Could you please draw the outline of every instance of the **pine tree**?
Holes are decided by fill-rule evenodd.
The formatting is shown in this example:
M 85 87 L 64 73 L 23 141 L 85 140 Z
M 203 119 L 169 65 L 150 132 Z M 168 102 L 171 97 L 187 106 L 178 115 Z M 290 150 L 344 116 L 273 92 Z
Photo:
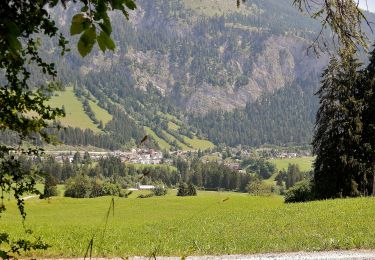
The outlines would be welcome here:
M 48 174 L 45 179 L 44 191 L 42 195 L 41 194 L 41 198 L 48 198 L 53 196 L 57 196 L 58 195 L 57 186 L 57 182 L 55 178 L 50 174 Z
M 375 48 L 370 54 L 370 62 L 366 69 L 363 73 L 364 74 L 362 86 L 363 90 L 364 102 L 365 104 L 362 118 L 363 122 L 362 147 L 363 149 L 363 158 L 366 163 L 366 168 L 363 177 L 366 182 L 369 194 L 375 195 Z
M 314 175 L 314 189 L 315 195 L 319 198 L 328 198 L 346 196 L 357 196 L 366 192 L 362 185 L 363 179 L 360 175 L 362 166 L 360 158 L 360 151 L 362 128 L 361 114 L 363 109 L 363 100 L 358 90 L 361 74 L 358 72 L 360 65 L 354 58 L 354 54 L 339 60 L 332 58 L 328 67 L 323 75 L 322 85 L 320 89 L 317 93 L 320 100 L 320 107 L 317 114 L 316 125 L 316 130 L 313 142 L 313 152 L 317 155 L 315 164 Z

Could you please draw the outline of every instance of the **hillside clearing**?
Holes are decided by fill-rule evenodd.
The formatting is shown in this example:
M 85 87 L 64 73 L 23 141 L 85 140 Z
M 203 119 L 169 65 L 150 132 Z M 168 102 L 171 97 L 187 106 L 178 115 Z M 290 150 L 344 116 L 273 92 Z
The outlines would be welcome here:
M 60 122 L 65 126 L 77 127 L 83 129 L 90 129 L 97 133 L 101 131 L 93 122 L 84 111 L 82 103 L 78 99 L 75 95 L 73 91 L 73 87 L 66 87 L 65 91 L 57 92 L 51 99 L 48 104 L 54 107 L 62 108 L 64 106 L 66 114 L 65 117 L 59 119 Z
M 197 149 L 204 150 L 209 149 L 214 147 L 215 145 L 211 142 L 207 140 L 199 139 L 196 137 L 193 138 L 193 139 L 186 136 L 183 136 L 184 140 L 187 144 L 190 144 L 193 148 L 194 149 L 199 150 Z
M 105 109 L 101 108 L 98 104 L 91 100 L 89 100 L 89 104 L 93 112 L 94 113 L 97 120 L 102 121 L 104 126 L 110 121 L 112 120 L 113 116 L 106 111 Z
M 312 170 L 313 160 L 314 162 L 315 157 L 301 157 L 297 158 L 293 158 L 277 159 L 273 159 L 269 160 L 270 162 L 275 164 L 278 171 L 283 170 L 287 170 L 289 164 L 295 164 L 299 165 L 300 170 L 303 171 L 308 171 Z
M 158 136 L 157 135 L 151 128 L 145 126 L 144 128 L 147 134 L 151 136 L 158 144 L 161 149 L 164 149 L 169 150 L 171 148 L 170 144 Z

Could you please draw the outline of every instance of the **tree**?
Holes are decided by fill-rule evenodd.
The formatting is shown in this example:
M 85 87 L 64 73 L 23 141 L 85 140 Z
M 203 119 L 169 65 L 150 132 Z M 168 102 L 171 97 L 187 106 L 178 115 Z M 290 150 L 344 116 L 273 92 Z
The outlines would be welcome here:
M 188 184 L 184 183 L 180 183 L 179 186 L 177 194 L 177 196 L 196 196 L 197 194 L 197 192 L 195 186 L 191 183 Z
M 358 1 L 352 0 L 327 0 L 318 2 L 313 0 L 294 0 L 293 3 L 301 12 L 307 12 L 312 18 L 320 20 L 322 28 L 312 46 L 315 51 L 321 50 L 326 51 L 329 46 L 331 45 L 337 46 L 339 51 L 341 50 L 350 51 L 359 47 L 367 48 L 367 38 L 365 30 L 363 28 L 363 22 L 366 22 L 369 28 L 371 29 L 370 23 L 359 6 Z M 332 33 L 329 34 L 332 40 L 332 45 L 324 37 L 326 29 L 330 29 Z
M 81 157 L 80 152 L 78 152 L 78 151 L 74 154 L 73 159 L 72 161 L 74 165 L 77 165 L 82 163 L 82 161 Z
M 44 191 L 42 195 L 41 194 L 41 198 L 49 198 L 53 196 L 57 196 L 58 195 L 57 186 L 57 182 L 55 178 L 50 174 L 48 174 L 45 179 Z
M 90 154 L 86 151 L 84 154 L 83 159 L 83 163 L 86 164 L 91 164 L 92 162 L 92 160 Z
M 81 6 L 81 11 L 73 17 L 70 31 L 71 35 L 80 35 L 77 47 L 80 54 L 85 57 L 97 42 L 102 51 L 108 49 L 112 50 L 116 47 L 110 36 L 112 31 L 108 11 L 119 10 L 128 18 L 128 9 L 134 10 L 136 6 L 133 0 L 100 0 L 87 1 L 51 0 L 35 1 L 21 0 L 19 1 L 0 1 L 0 69 L 4 71 L 5 79 L 0 86 L 0 130 L 7 130 L 17 134 L 21 142 L 28 139 L 34 139 L 37 133 L 45 142 L 52 142 L 53 138 L 47 134 L 46 129 L 51 121 L 64 114 L 63 109 L 51 108 L 46 102 L 50 96 L 51 92 L 59 87 L 55 82 L 57 72 L 53 63 L 45 62 L 39 53 L 39 36 L 43 35 L 50 38 L 57 38 L 62 56 L 68 50 L 66 38 L 59 31 L 47 10 L 61 4 L 65 7 L 67 2 Z M 41 151 L 36 147 L 27 149 L 1 145 L 0 150 L 0 187 L 2 192 L 13 193 L 23 220 L 26 215 L 22 196 L 27 193 L 38 193 L 35 187 L 35 174 L 22 170 L 18 159 L 20 155 L 38 155 Z M 11 253 L 18 253 L 32 249 L 45 248 L 46 246 L 37 239 L 34 243 L 24 240 L 22 244 L 12 241 L 6 233 L 2 233 L 1 241 L 11 245 L 8 251 L 0 250 L 2 257 L 10 257 Z M 44 85 L 32 85 L 29 80 L 31 75 L 30 68 L 39 69 L 38 73 L 46 76 L 51 83 Z M 0 213 L 5 210 L 3 201 Z M 33 116 L 28 115 L 33 110 Z
M 363 72 L 364 75 L 362 79 L 361 86 L 363 90 L 364 102 L 364 106 L 362 118 L 363 123 L 362 142 L 361 146 L 362 148 L 362 155 L 365 157 L 364 160 L 367 163 L 366 172 L 364 172 L 362 176 L 367 182 L 369 192 L 375 197 L 375 115 L 375 50 L 373 50 L 370 55 L 370 61 L 368 66 Z
M 298 165 L 296 164 L 289 164 L 288 167 L 288 169 L 286 173 L 285 183 L 286 189 L 288 189 L 293 186 L 294 186 L 294 184 L 304 179 L 304 175 L 300 170 Z
M 322 85 L 318 93 L 320 101 L 320 109 L 318 110 L 316 122 L 316 130 L 313 142 L 313 152 L 317 155 L 314 167 L 314 192 L 318 198 L 331 198 L 345 196 L 355 196 L 366 193 L 366 189 L 362 179 L 359 175 L 363 166 L 360 159 L 361 136 L 363 124 L 362 125 L 361 116 L 363 108 L 363 100 L 359 94 L 358 85 L 361 76 L 358 72 L 360 65 L 356 60 L 353 55 L 340 61 L 335 58 L 332 58 L 328 67 L 323 75 Z
M 246 191 L 250 194 L 255 195 L 257 196 L 271 193 L 271 187 L 265 183 L 260 179 L 256 176 L 253 176 L 250 180 L 246 187 Z

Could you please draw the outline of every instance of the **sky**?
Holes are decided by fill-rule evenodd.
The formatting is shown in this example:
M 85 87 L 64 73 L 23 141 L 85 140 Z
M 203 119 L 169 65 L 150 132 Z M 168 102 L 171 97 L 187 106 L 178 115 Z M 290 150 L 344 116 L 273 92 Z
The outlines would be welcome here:
M 367 10 L 367 6 L 368 4 L 368 10 L 371 12 L 375 13 L 375 0 L 367 0 L 367 5 L 366 4 L 366 0 L 359 0 L 361 8 L 365 9 L 366 10 Z M 354 0 L 356 1 L 358 0 Z

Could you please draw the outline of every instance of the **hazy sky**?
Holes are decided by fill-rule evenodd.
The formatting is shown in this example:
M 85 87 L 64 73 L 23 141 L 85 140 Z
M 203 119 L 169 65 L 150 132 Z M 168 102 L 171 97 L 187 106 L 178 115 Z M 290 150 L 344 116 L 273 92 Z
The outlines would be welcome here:
M 374 12 L 375 14 L 375 0 L 367 0 L 367 2 L 368 7 L 369 11 Z M 366 1 L 366 0 L 359 0 L 360 4 L 360 5 L 363 9 L 367 10 Z M 358 0 L 354 0 L 356 1 Z

